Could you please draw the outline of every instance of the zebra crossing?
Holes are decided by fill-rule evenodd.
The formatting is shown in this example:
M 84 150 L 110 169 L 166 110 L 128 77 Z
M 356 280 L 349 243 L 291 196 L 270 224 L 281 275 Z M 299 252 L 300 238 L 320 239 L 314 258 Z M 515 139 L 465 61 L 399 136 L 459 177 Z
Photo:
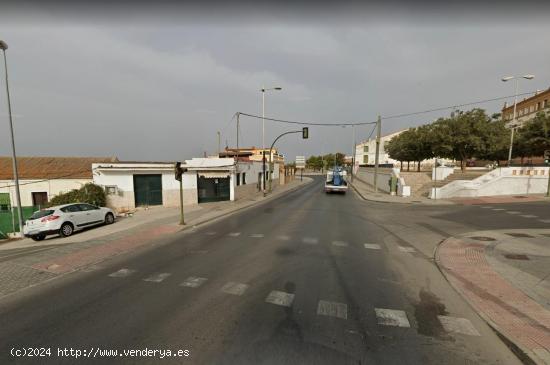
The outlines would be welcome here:
M 412 327 L 407 312 L 403 310 L 392 308 L 383 308 L 375 307 L 373 313 L 379 326 L 386 327 L 398 327 L 406 329 Z M 470 321 L 465 318 L 438 315 L 437 317 L 443 329 L 448 333 L 469 336 L 480 336 L 480 334 Z M 349 311 L 346 303 L 339 302 L 326 299 L 322 299 L 317 302 L 315 314 L 321 317 L 330 317 L 344 321 L 348 320 Z M 292 307 L 297 294 L 278 290 L 272 290 L 265 298 L 264 302 L 268 304 L 288 308 Z M 238 297 L 245 296 L 250 286 L 249 284 L 231 281 L 220 286 L 219 291 L 225 294 Z M 184 290 L 193 290 L 207 284 L 210 279 L 198 276 L 190 276 L 178 285 Z M 123 280 L 133 275 L 139 275 L 138 270 L 127 268 L 122 268 L 107 275 L 114 280 Z M 172 273 L 155 273 L 142 279 L 145 282 L 159 284 L 172 277 Z
M 520 211 L 512 210 L 508 210 L 504 208 L 495 208 L 492 206 L 477 206 L 483 209 L 491 209 L 492 211 L 501 212 L 516 216 L 527 219 L 536 219 L 538 222 L 543 223 L 550 223 L 550 219 L 539 219 L 539 216 L 532 214 L 526 214 Z

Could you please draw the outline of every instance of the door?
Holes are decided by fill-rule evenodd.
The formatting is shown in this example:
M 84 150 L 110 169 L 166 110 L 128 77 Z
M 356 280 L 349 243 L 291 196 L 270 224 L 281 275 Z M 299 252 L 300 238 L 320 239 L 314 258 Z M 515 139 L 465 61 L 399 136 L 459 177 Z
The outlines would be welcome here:
M 137 207 L 141 206 L 162 205 L 163 198 L 162 195 L 162 177 L 160 174 L 150 175 L 134 175 L 133 178 L 134 182 L 134 186 L 135 206 Z
M 230 200 L 230 178 L 207 178 L 199 175 L 198 182 L 198 199 L 199 203 L 208 202 L 223 201 Z
M 33 206 L 37 206 L 42 207 L 46 205 L 47 202 L 48 204 L 48 197 L 47 192 L 32 192 L 32 198 Z
M 100 223 L 104 220 L 101 216 L 101 211 L 98 207 L 88 204 L 82 203 L 84 204 L 78 204 L 78 206 L 81 211 L 80 215 L 81 219 L 79 226 L 85 226 Z

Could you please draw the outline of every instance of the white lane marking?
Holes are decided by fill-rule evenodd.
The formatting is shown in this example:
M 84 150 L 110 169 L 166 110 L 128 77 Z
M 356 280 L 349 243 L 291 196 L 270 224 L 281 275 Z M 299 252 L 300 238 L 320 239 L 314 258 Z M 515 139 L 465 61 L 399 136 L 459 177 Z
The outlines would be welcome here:
M 161 282 L 170 276 L 172 275 L 169 273 L 158 273 L 147 278 L 143 279 L 143 281 L 150 282 L 154 282 L 158 283 Z
M 286 235 L 281 235 L 277 236 L 277 239 L 284 241 L 286 241 L 290 240 L 290 236 Z
M 481 208 L 486 209 L 492 209 L 492 207 L 490 206 L 481 206 Z
M 494 208 L 491 210 L 496 211 L 503 211 L 506 209 L 500 208 Z
M 205 235 L 207 235 L 211 236 L 216 235 L 217 232 L 216 232 L 210 231 L 212 232 L 206 232 Z
M 343 319 L 347 319 L 347 304 L 322 300 L 320 300 L 318 304 L 317 314 L 322 315 L 335 317 Z
M 92 265 L 88 267 L 86 267 L 83 269 L 81 270 L 84 272 L 91 272 L 102 269 L 103 267 L 99 265 Z
M 228 294 L 237 295 L 242 295 L 246 291 L 249 286 L 246 284 L 233 282 L 229 282 L 222 287 L 221 290 L 222 291 Z
M 465 318 L 461 318 L 446 316 L 438 315 L 438 318 L 443 327 L 446 332 L 463 334 L 471 336 L 480 336 L 479 332 L 475 328 L 469 320 Z
M 535 215 L 531 215 L 527 214 L 529 215 L 520 215 L 520 217 L 529 218 L 529 219 L 533 218 L 537 218 L 539 217 Z
M 238 232 L 231 232 L 233 233 L 229 233 L 228 236 L 235 237 L 241 236 L 239 235 L 242 233 Z
M 268 296 L 265 301 L 272 304 L 289 307 L 291 306 L 294 299 L 294 294 L 284 292 L 280 291 L 272 291 Z
M 123 268 L 113 273 L 109 274 L 109 277 L 125 277 L 130 275 L 137 271 L 135 270 Z
M 302 237 L 302 242 L 306 244 L 316 244 L 318 243 L 318 239 L 317 238 L 309 237 L 304 237 L 303 239 Z
M 381 249 L 381 246 L 378 244 L 371 244 L 365 243 L 364 246 L 366 249 L 370 249 L 379 250 Z
M 256 234 L 251 234 L 250 237 L 253 238 L 263 238 L 264 236 L 264 234 L 254 233 Z
M 188 277 L 185 281 L 180 284 L 180 286 L 189 287 L 195 288 L 200 286 L 208 280 L 207 278 L 198 277 L 190 276 L 192 277 Z
M 403 252 L 412 253 L 414 253 L 416 251 L 415 248 L 408 246 L 398 246 L 398 249 Z
M 339 247 L 348 247 L 348 243 L 343 241 L 332 241 L 332 245 Z
M 544 223 L 550 223 L 550 219 L 540 219 L 537 221 Z
M 514 215 L 519 214 L 523 213 L 522 212 L 516 211 L 507 211 L 506 213 Z
M 411 327 L 409 321 L 405 312 L 400 310 L 387 309 L 379 308 L 375 308 L 375 312 L 377 317 L 378 324 L 388 326 L 407 327 Z

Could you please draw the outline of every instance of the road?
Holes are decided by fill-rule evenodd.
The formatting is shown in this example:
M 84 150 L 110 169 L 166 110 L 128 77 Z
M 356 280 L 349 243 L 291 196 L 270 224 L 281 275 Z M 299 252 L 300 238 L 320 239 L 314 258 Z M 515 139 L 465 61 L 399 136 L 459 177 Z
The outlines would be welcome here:
M 0 363 L 65 364 L 81 363 L 258 364 L 520 364 L 519 360 L 448 284 L 432 261 L 434 246 L 446 235 L 485 228 L 478 220 L 474 225 L 464 221 L 488 215 L 481 207 L 435 206 L 402 206 L 365 202 L 352 192 L 345 195 L 324 195 L 320 177 L 311 184 L 287 195 L 204 226 L 178 233 L 164 244 L 137 254 L 114 258 L 86 272 L 79 272 L 6 298 L 0 304 Z M 57 348 L 87 351 L 86 356 L 98 356 L 97 349 L 128 349 L 189 350 L 189 357 L 140 357 L 122 356 L 85 359 L 58 355 Z M 13 347 L 52 348 L 52 357 L 15 359 L 9 354 Z M 503 219 L 519 219 L 503 213 Z M 543 223 L 527 221 L 535 226 Z

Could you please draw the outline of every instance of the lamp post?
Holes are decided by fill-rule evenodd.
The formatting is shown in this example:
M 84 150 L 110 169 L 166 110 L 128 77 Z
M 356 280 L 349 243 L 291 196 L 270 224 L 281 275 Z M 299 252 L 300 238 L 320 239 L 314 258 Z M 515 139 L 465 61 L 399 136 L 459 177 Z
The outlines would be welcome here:
M 516 120 L 517 115 L 516 111 L 517 107 L 517 98 L 518 94 L 519 82 L 520 76 L 506 76 L 501 79 L 501 81 L 506 82 L 511 80 L 515 80 L 515 91 L 514 98 L 513 117 L 511 125 L 510 123 L 511 131 L 511 135 L 509 151 L 508 158 L 508 166 L 510 166 L 512 160 L 512 156 L 513 144 L 515 128 L 517 127 Z M 528 74 L 520 77 L 531 81 L 534 77 L 534 75 Z
M 12 116 L 10 96 L 9 91 L 8 74 L 6 52 L 8 46 L 6 42 L 0 40 L 0 48 L 3 52 L 5 75 L 6 90 L 8 109 L 10 131 L 12 152 L 13 168 L 15 184 L 16 196 L 16 201 L 18 208 L 18 214 L 19 228 L 21 235 L 23 232 L 23 219 L 21 203 L 18 172 L 17 165 L 15 145 L 14 136 Z
M 261 184 L 264 198 L 266 195 L 266 191 L 265 187 L 266 179 L 266 169 L 265 146 L 265 91 L 281 91 L 282 89 L 281 87 L 277 87 L 269 88 L 262 87 L 261 91 L 262 93 L 262 173 L 263 171 L 262 178 L 262 186 Z

